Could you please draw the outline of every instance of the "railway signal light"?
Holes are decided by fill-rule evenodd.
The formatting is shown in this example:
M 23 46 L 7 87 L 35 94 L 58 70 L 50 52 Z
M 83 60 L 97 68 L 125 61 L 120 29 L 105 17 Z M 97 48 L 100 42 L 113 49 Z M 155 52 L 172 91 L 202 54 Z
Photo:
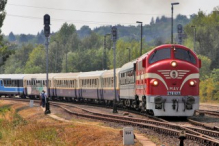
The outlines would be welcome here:
M 182 33 L 183 29 L 182 25 L 180 24 L 178 24 L 177 27 L 178 33 Z
M 44 35 L 47 37 L 49 37 L 50 33 L 50 26 L 49 25 L 45 25 L 44 28 Z
M 117 27 L 115 26 L 113 26 L 111 30 L 112 36 L 112 40 L 115 42 L 117 39 Z
M 49 37 L 50 33 L 50 16 L 47 14 L 45 14 L 44 17 L 44 33 L 45 37 Z
M 182 44 L 182 42 L 183 34 L 182 36 L 183 30 L 183 26 L 180 24 L 177 25 L 178 37 L 178 44 Z
M 44 25 L 50 25 L 50 16 L 47 14 L 45 14 L 44 17 Z

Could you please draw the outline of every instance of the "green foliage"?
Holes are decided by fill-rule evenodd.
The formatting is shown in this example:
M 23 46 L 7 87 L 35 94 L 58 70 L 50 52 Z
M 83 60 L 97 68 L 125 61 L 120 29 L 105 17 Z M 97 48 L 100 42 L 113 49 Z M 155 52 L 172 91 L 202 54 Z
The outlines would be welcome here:
M 196 32 L 196 50 L 195 50 L 198 54 L 206 56 L 211 59 L 211 62 L 210 69 L 219 68 L 219 63 L 218 65 L 219 59 L 219 38 L 218 34 L 219 26 L 219 15 L 215 12 L 212 13 L 208 15 L 201 11 L 199 11 L 198 15 L 195 15 L 190 24 L 185 27 L 185 33 L 187 34 L 187 38 L 185 41 L 190 47 L 195 45 L 191 45 L 191 42 L 193 42 L 194 34 L 194 28 L 190 27 L 193 26 L 195 26 Z
M 1 27 L 3 26 L 3 22 L 5 18 L 6 14 L 5 10 L 4 12 L 5 8 L 6 4 L 7 4 L 7 0 L 1 0 L 0 3 L 0 44 L 2 42 L 2 38 L 3 38 L 1 34 Z
M 211 73 L 209 77 L 204 80 L 201 81 L 200 86 L 200 93 L 201 101 L 212 101 L 212 100 L 214 101 L 219 100 L 219 78 L 218 73 L 219 75 L 219 69 L 214 69 Z
M 27 124 L 27 121 L 25 120 L 16 112 L 13 118 L 13 122 L 12 123 L 13 127 L 22 126 Z
M 0 114 L 3 115 L 7 112 L 11 110 L 10 105 L 5 105 L 7 106 L 0 107 Z
M 211 60 L 207 57 L 202 55 L 198 55 L 199 59 L 201 59 L 201 64 L 200 75 L 200 79 L 203 80 L 207 78 L 208 78 L 209 74 L 210 76 L 211 70 L 210 71 Z
M 46 62 L 45 58 L 46 60 L 46 55 L 44 46 L 40 45 L 33 49 L 33 50 L 29 55 L 29 57 L 26 63 L 24 70 L 25 73 L 45 73 L 46 71 Z
M 2 132 L 0 130 L 0 141 L 3 137 Z
M 4 73 L 8 74 L 17 73 L 25 73 L 24 70 L 25 70 L 26 62 L 27 62 L 29 58 L 29 54 L 31 53 L 34 48 L 34 46 L 30 44 L 24 44 L 21 48 L 16 50 L 14 54 L 10 55 L 6 62 L 5 61 L 4 69 Z
M 14 35 L 12 31 L 11 33 L 10 31 L 8 40 L 12 42 L 16 40 L 16 39 Z
M 84 38 L 90 35 L 92 31 L 89 27 L 90 26 L 82 26 L 80 30 L 79 29 L 78 34 L 80 38 Z

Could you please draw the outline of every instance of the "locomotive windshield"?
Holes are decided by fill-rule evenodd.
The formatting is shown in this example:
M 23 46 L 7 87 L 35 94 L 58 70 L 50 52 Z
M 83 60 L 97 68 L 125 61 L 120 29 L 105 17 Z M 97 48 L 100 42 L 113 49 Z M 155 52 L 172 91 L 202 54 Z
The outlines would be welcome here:
M 171 49 L 169 48 L 165 48 L 163 49 L 155 50 L 152 55 L 151 55 L 149 59 L 149 63 L 153 63 L 161 60 L 171 58 Z
M 176 48 L 176 51 L 174 53 L 175 58 L 178 59 L 187 61 L 191 63 L 196 64 L 196 60 L 193 54 L 190 54 L 192 53 L 188 50 L 185 50 L 180 48 Z

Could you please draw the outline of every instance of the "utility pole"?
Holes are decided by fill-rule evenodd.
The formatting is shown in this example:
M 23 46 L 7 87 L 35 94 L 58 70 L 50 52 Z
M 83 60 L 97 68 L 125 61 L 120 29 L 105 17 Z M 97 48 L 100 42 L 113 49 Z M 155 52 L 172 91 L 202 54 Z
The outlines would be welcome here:
M 46 105 L 45 114 L 47 114 L 51 113 L 49 105 L 49 101 L 47 99 L 49 95 L 48 88 L 49 84 L 48 83 L 48 49 L 49 43 L 48 39 L 50 35 L 50 25 L 49 27 L 50 23 L 50 16 L 47 14 L 45 14 L 44 17 L 44 32 L 46 39 L 46 44 L 45 42 L 46 50 L 46 84 L 47 92 L 47 96 L 45 96 L 45 101 Z
M 141 44 L 140 53 L 140 57 L 142 54 L 142 38 L 143 32 L 142 23 L 144 22 L 136 21 L 136 23 L 140 23 L 141 25 Z
M 171 3 L 172 8 L 171 6 L 172 13 L 170 14 L 172 14 L 171 17 L 171 44 L 173 44 L 173 5 L 178 5 L 180 3 L 177 2 L 175 3 Z
M 194 25 L 190 26 L 194 28 L 194 51 L 195 53 L 196 41 L 196 27 Z
M 130 60 L 130 48 L 125 48 L 129 50 L 129 62 Z
M 115 98 L 113 102 L 113 113 L 118 113 L 117 110 L 117 104 L 116 106 L 117 102 L 117 98 L 116 87 L 116 47 L 117 33 L 117 27 L 115 26 L 113 26 L 111 30 L 113 43 L 113 47 L 114 61 L 113 60 L 114 64 L 114 94 Z
M 106 38 L 108 35 L 112 35 L 110 34 L 105 34 L 104 37 L 104 44 L 103 57 L 102 66 L 103 70 L 107 68 L 106 61 Z

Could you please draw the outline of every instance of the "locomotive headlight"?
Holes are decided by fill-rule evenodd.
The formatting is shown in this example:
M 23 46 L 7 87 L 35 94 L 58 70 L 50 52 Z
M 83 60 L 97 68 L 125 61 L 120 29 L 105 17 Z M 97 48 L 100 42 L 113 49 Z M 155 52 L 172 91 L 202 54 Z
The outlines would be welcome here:
M 174 61 L 172 61 L 171 64 L 172 67 L 176 67 L 177 65 L 178 64 Z
M 155 79 L 153 79 L 153 81 L 152 79 L 150 83 L 154 86 L 158 86 L 159 82 Z
M 157 86 L 158 85 L 158 81 L 155 80 L 153 83 L 154 86 Z
M 190 81 L 189 82 L 190 87 L 191 86 L 195 86 L 195 82 L 196 81 L 192 80 Z

